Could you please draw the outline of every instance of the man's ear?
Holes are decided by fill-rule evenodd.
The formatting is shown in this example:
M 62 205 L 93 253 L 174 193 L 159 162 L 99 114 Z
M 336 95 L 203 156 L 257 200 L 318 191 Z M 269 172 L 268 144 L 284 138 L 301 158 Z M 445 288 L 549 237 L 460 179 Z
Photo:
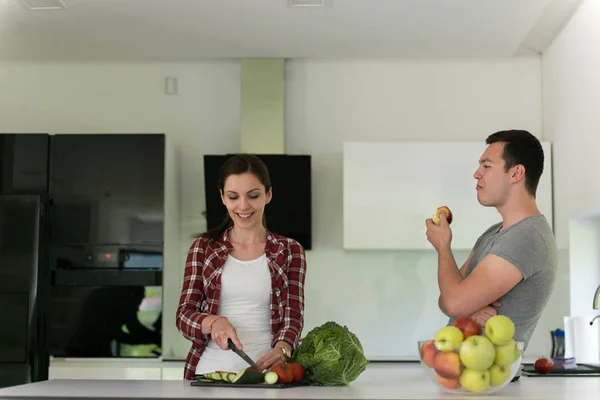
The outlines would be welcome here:
M 524 179 L 525 177 L 525 167 L 521 164 L 518 165 L 512 168 L 511 175 L 511 180 L 514 182 L 518 182 Z

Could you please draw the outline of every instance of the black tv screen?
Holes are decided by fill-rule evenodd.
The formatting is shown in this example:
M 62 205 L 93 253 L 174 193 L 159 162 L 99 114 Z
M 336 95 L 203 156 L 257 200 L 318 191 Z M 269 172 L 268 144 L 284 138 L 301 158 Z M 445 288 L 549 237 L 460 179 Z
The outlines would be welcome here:
M 265 208 L 267 229 L 274 233 L 295 239 L 307 250 L 312 249 L 311 186 L 311 155 L 277 155 L 273 154 L 263 155 L 256 155 L 268 166 L 273 192 L 273 199 Z M 219 225 L 223 220 L 227 211 L 221 200 L 218 183 L 219 170 L 226 160 L 233 155 L 204 155 L 204 169 L 206 200 L 206 208 L 207 228 L 211 229 Z

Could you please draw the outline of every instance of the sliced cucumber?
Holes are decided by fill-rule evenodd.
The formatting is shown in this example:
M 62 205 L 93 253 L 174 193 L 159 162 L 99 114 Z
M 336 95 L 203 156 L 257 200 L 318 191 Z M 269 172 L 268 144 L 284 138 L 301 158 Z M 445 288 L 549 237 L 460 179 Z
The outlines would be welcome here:
M 203 378 L 199 378 L 198 381 L 204 383 L 212 383 L 215 382 L 211 379 Z
M 229 383 L 231 381 L 228 379 L 229 373 L 227 372 L 220 372 L 220 377 L 221 375 L 222 380 Z
M 273 384 L 277 383 L 278 379 L 278 376 L 276 372 L 270 371 L 265 374 L 264 381 L 268 384 Z
M 216 372 L 212 372 L 214 373 L 206 374 L 212 379 L 215 381 L 221 381 L 222 379 L 221 374 Z

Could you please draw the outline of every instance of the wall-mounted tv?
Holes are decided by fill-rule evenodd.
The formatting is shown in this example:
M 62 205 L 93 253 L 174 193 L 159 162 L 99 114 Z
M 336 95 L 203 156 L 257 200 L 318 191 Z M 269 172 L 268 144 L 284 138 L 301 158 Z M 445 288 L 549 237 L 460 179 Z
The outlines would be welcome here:
M 306 250 L 312 249 L 311 178 L 311 156 L 307 155 L 265 154 L 267 155 L 256 154 L 266 165 L 269 170 L 273 192 L 273 199 L 265 208 L 267 227 L 271 232 L 296 239 Z M 223 155 L 204 155 L 204 169 L 206 200 L 206 207 L 207 229 L 212 229 L 220 224 L 227 212 L 219 193 L 218 178 L 220 168 L 232 154 Z

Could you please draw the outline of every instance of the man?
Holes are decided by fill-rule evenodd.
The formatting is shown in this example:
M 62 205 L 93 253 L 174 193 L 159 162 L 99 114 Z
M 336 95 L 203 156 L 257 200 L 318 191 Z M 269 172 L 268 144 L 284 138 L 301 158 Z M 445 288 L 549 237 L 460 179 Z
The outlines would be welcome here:
M 483 206 L 496 208 L 503 220 L 490 227 L 477 240 L 470 255 L 462 267 L 458 269 L 451 250 L 452 233 L 445 216 L 442 212 L 439 225 L 434 225 L 431 219 L 426 220 L 428 240 L 438 252 L 438 283 L 440 290 L 439 305 L 441 310 L 450 317 L 449 324 L 453 323 L 458 316 L 471 316 L 484 326 L 486 320 L 497 313 L 510 317 L 515 324 L 515 340 L 524 342 L 527 347 L 537 323 L 549 299 L 554 285 L 557 265 L 557 250 L 551 227 L 536 205 L 536 190 L 543 171 L 544 155 L 540 142 L 529 132 L 521 130 L 510 130 L 493 133 L 486 140 L 487 147 L 479 162 L 479 167 L 475 172 L 477 199 Z

